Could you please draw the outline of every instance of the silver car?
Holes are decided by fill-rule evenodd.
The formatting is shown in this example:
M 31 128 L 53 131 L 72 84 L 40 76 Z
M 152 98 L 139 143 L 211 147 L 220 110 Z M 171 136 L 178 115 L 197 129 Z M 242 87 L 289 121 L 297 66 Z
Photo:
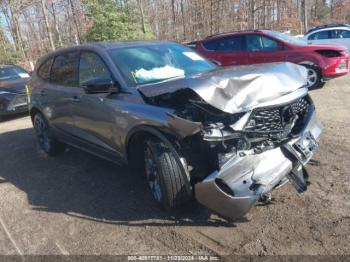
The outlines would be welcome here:
M 315 108 L 306 88 L 307 77 L 305 68 L 291 63 L 274 63 L 227 68 L 218 67 L 188 48 L 176 43 L 155 41 L 136 41 L 130 42 L 99 43 L 82 45 L 64 49 L 48 54 L 39 60 L 28 86 L 28 97 L 30 113 L 40 146 L 50 156 L 64 152 L 66 145 L 76 147 L 109 160 L 123 164 L 129 163 L 134 170 L 144 176 L 155 199 L 161 207 L 167 210 L 184 206 L 194 197 L 202 204 L 223 217 L 232 220 L 245 215 L 259 200 L 268 201 L 271 190 L 289 181 L 293 184 L 298 192 L 305 192 L 309 183 L 305 167 L 318 144 L 322 128 L 315 114 Z

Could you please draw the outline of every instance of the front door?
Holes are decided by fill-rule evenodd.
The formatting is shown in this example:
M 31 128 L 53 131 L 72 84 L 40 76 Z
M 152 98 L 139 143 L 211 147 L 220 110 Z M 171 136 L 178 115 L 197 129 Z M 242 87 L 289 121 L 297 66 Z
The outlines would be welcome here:
M 245 41 L 246 49 L 248 53 L 247 57 L 249 64 L 265 63 L 278 62 L 282 62 L 286 60 L 286 52 L 278 41 L 262 35 L 258 34 L 246 34 L 245 37 Z
M 104 150 L 107 152 L 119 155 L 119 151 L 117 146 L 118 142 L 117 132 L 115 129 L 116 117 L 114 101 L 115 102 L 114 97 L 119 95 L 115 94 L 105 93 L 86 93 L 82 87 L 83 86 L 90 81 L 100 79 L 106 82 L 107 78 L 111 83 L 113 82 L 111 74 L 104 62 L 95 52 L 83 51 L 81 54 L 79 68 L 79 84 L 80 94 L 75 104 L 73 104 L 72 109 L 73 120 L 79 137 L 98 149 Z

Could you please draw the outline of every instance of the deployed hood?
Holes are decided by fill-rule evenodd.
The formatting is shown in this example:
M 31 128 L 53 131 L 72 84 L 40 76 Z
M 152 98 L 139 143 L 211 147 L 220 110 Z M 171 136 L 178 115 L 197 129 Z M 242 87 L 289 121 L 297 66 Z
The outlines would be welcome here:
M 271 63 L 221 68 L 217 70 L 205 73 L 192 77 L 176 79 L 171 81 L 166 81 L 156 84 L 140 86 L 139 90 L 145 97 L 154 97 L 184 89 L 191 89 L 196 92 L 199 96 L 209 104 L 227 113 L 235 113 L 249 110 L 259 104 L 273 100 L 292 92 L 307 84 L 307 74 L 306 69 L 302 66 L 287 62 L 281 63 Z
M 23 79 L 19 79 L 7 81 L 0 81 L 0 90 L 4 90 L 12 92 L 21 94 L 25 93 L 25 85 L 29 79 L 30 78 L 21 78 Z

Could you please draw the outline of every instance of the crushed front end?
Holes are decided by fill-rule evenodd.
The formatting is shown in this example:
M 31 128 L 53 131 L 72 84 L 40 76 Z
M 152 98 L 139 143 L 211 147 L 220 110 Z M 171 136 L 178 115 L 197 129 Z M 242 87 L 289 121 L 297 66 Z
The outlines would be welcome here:
M 263 199 L 270 191 L 288 181 L 292 183 L 299 193 L 304 192 L 308 185 L 308 175 L 304 167 L 312 156 L 314 151 L 318 145 L 322 128 L 316 117 L 314 104 L 309 96 L 306 94 L 301 97 L 297 98 L 290 102 L 256 108 L 242 117 L 244 123 L 236 123 L 237 130 L 234 130 L 237 134 L 236 142 L 229 152 L 218 154 L 218 169 L 213 171 L 209 176 L 194 185 L 197 200 L 206 207 L 228 219 L 235 219 L 245 215 L 255 204 L 259 199 Z
M 322 128 L 316 117 L 314 104 L 305 87 L 307 76 L 306 68 L 290 63 L 269 64 L 227 68 L 189 80 L 178 80 L 171 84 L 165 83 L 152 88 L 145 88 L 140 90 L 148 103 L 172 109 L 167 124 L 171 134 L 175 134 L 173 141 L 182 159 L 197 200 L 206 207 L 228 219 L 235 219 L 244 215 L 252 208 L 259 199 L 263 199 L 275 188 L 289 181 L 294 185 L 298 192 L 304 192 L 308 185 L 308 176 L 304 167 L 318 145 Z

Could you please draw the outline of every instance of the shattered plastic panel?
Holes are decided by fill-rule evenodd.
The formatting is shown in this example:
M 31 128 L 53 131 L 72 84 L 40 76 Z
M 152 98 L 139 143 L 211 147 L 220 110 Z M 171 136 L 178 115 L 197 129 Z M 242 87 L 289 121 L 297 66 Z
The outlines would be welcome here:
M 276 99 L 292 92 L 307 84 L 307 74 L 306 69 L 302 66 L 287 62 L 281 63 L 272 63 L 222 68 L 215 71 L 202 74 L 194 77 L 177 79 L 167 83 L 167 81 L 154 85 L 150 89 L 147 85 L 138 88 L 146 97 L 153 97 L 167 93 L 171 93 L 181 89 L 189 88 L 193 90 L 204 100 L 209 104 L 227 113 L 236 113 L 249 110 L 262 103 Z

